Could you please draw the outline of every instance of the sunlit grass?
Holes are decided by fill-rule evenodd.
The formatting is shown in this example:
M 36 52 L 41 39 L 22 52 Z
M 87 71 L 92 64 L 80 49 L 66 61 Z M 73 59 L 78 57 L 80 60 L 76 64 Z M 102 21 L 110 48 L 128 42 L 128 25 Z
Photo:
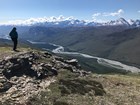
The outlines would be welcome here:
M 4 58 L 8 56 L 10 56 L 14 54 L 21 53 L 22 52 L 31 51 L 31 48 L 23 47 L 19 47 L 17 48 L 18 52 L 16 52 L 12 50 L 12 45 L 11 47 L 7 46 L 3 47 L 0 47 L 0 59 Z

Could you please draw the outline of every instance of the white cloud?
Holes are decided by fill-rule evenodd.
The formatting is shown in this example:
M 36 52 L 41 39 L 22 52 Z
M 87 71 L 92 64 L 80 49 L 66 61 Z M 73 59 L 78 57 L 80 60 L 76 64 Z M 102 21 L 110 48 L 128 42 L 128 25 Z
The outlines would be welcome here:
M 18 25 L 29 25 L 41 22 L 44 22 L 48 19 L 45 17 L 41 18 L 32 18 L 25 20 L 12 20 L 5 24 L 9 25 L 7 24 Z
M 107 17 L 111 17 L 109 16 L 113 17 L 117 16 L 118 18 L 120 16 L 125 12 L 121 9 L 117 10 L 119 11 L 113 12 L 109 12 L 111 13 L 107 12 L 99 13 L 99 12 L 92 15 L 92 17 L 93 21 L 100 22 L 101 22 L 101 19 L 98 18 Z M 102 20 L 103 22 L 105 21 L 103 20 Z M 140 11 L 139 10 L 139 12 L 140 12 Z
M 21 20 L 23 19 L 19 20 L 12 20 L 4 24 L 6 24 L 6 25 L 10 24 L 15 25 L 30 25 L 38 23 L 49 22 L 56 22 L 68 20 L 72 20 L 77 19 L 72 16 L 68 17 L 63 17 L 65 16 L 61 15 L 57 17 L 54 16 L 48 17 L 33 18 L 30 18 L 26 20 Z
M 102 14 L 100 13 L 96 13 L 91 16 L 95 17 L 100 16 Z
M 92 15 L 92 17 L 93 21 L 97 21 L 97 19 L 96 18 L 101 15 L 103 14 L 100 13 L 96 13 Z
M 117 16 L 122 16 L 120 15 L 124 13 L 125 12 L 121 9 L 117 10 L 119 11 L 108 13 L 103 13 L 103 16 L 114 16 L 112 17 Z

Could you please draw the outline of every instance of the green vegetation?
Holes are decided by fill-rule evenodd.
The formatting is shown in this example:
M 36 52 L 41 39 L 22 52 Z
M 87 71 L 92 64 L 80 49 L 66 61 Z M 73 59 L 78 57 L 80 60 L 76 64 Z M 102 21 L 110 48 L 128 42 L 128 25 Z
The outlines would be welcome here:
M 64 70 L 59 71 L 59 74 L 57 78 L 55 79 L 57 80 L 56 82 L 51 84 L 46 91 L 42 92 L 40 93 L 42 94 L 33 97 L 28 101 L 34 105 L 39 105 L 37 104 L 44 105 L 74 105 L 73 101 L 72 100 L 75 96 L 75 98 L 78 97 L 78 99 L 83 100 L 83 97 L 87 97 L 85 98 L 91 101 L 87 102 L 89 103 L 93 101 L 90 99 L 88 99 L 88 97 L 97 96 L 102 96 L 106 94 L 105 90 L 104 90 L 102 85 L 98 82 L 94 80 L 91 79 L 93 78 L 87 79 L 88 78 L 78 77 L 80 76 L 69 71 L 62 69 Z M 87 105 L 89 104 L 84 104 Z
M 139 105 L 139 98 L 140 92 L 139 94 L 140 88 L 140 79 L 139 75 L 133 75 L 129 76 L 125 75 L 102 75 L 92 74 L 86 77 L 80 77 L 77 75 L 65 70 L 61 70 L 57 78 L 56 77 L 56 82 L 51 84 L 47 89 L 43 91 L 39 94 L 30 98 L 29 103 L 33 103 L 30 105 L 83 105 L 98 105 L 105 104 L 110 105 L 108 104 L 115 105 L 120 105 L 124 104 L 131 105 Z
M 118 74 L 116 73 L 121 74 L 127 74 L 129 73 L 124 70 L 121 70 L 109 67 L 106 67 L 102 65 L 98 64 L 96 59 L 85 58 L 83 57 L 71 55 L 58 55 L 61 56 L 66 59 L 71 59 L 69 58 L 73 59 L 72 58 L 78 59 L 79 63 L 83 69 L 87 71 L 91 71 L 92 73 L 105 74 Z
M 29 39 L 39 41 L 43 41 L 53 43 L 64 46 L 68 51 L 72 51 L 84 53 L 95 56 L 97 56 L 105 58 L 109 58 L 109 59 L 121 61 L 121 62 L 132 63 L 137 66 L 140 65 L 140 59 L 139 61 L 140 55 L 139 56 L 140 50 L 139 51 L 140 38 L 140 29 L 138 28 L 127 29 L 127 27 L 116 26 L 114 26 L 109 27 L 77 27 L 79 28 L 73 27 L 61 28 L 57 28 L 35 27 L 31 28 L 29 32 L 25 33 L 27 34 L 27 39 Z
M 64 69 L 63 68 L 58 71 L 58 76 L 54 77 L 50 77 L 48 78 L 52 78 L 56 81 L 52 83 L 46 88 L 38 94 L 35 95 L 31 97 L 23 104 L 22 105 L 105 105 L 139 105 L 140 101 L 140 78 L 139 74 L 128 74 L 124 75 L 120 74 L 99 74 L 95 74 L 91 73 L 90 75 L 84 76 L 79 76 L 79 74 L 68 71 L 70 70 Z M 11 51 L 11 47 L 0 47 L 0 56 L 6 56 L 9 54 L 14 54 L 18 52 L 15 52 Z M 95 67 L 91 70 L 93 70 L 98 67 L 98 71 L 99 70 L 104 68 L 98 66 L 95 62 L 93 63 L 92 61 L 91 67 Z M 9 99 L 9 100 L 4 103 L 0 103 L 0 105 L 9 105 L 10 104 L 14 101 Z M 33 49 L 23 48 L 19 48 L 20 51 L 28 51 Z M 91 63 L 90 58 L 87 64 L 87 68 Z M 81 63 L 85 63 L 85 59 L 77 58 L 81 59 Z M 51 60 L 51 59 L 44 60 L 43 58 L 43 62 L 47 62 Z M 16 104 L 13 104 L 13 105 L 17 105 Z M 104 69 L 107 70 L 107 69 L 108 68 Z M 21 104 L 17 104 L 18 105 L 20 105 Z

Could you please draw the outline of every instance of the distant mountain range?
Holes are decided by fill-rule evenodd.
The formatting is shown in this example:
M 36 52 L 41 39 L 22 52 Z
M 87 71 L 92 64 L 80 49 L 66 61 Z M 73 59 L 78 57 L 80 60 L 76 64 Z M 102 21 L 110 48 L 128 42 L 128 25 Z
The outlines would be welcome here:
M 140 20 L 127 20 L 123 18 L 119 18 L 118 20 L 112 20 L 108 22 L 99 22 L 101 23 L 93 21 L 80 20 L 72 18 L 62 19 L 64 18 L 56 18 L 54 17 L 50 19 L 46 18 L 39 18 L 35 19 L 33 18 L 26 20 L 23 21 L 23 20 L 14 21 L 10 23 L 4 25 L 10 25 L 25 26 L 38 26 L 53 27 L 67 27 L 72 26 L 77 27 L 92 26 L 121 26 L 119 25 L 123 26 L 134 27 L 139 27 L 140 25 Z

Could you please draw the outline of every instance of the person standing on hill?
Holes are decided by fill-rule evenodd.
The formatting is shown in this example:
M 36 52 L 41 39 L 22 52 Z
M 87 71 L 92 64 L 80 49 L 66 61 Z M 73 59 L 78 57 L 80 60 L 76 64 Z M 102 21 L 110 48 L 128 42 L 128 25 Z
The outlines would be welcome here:
M 14 27 L 9 34 L 9 36 L 10 36 L 12 40 L 14 45 L 13 46 L 13 50 L 16 51 L 18 50 L 16 50 L 17 48 L 18 38 L 18 34 L 16 30 L 16 27 Z

